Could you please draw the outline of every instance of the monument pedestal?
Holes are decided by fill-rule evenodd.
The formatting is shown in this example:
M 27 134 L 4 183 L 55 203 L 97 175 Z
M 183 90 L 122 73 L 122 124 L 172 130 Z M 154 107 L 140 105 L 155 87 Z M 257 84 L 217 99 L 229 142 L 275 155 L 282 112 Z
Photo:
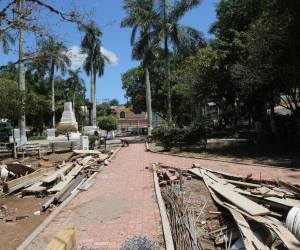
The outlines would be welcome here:
M 47 139 L 48 141 L 55 140 L 56 136 L 55 138 L 55 131 L 57 130 L 53 129 L 47 129 Z
M 76 120 L 75 115 L 73 111 L 72 104 L 72 102 L 65 102 L 64 105 L 64 109 L 60 123 L 61 124 L 66 124 L 75 126 L 77 129 L 78 131 L 78 124 Z
M 68 135 L 70 140 L 79 140 L 81 135 L 78 131 L 78 124 L 75 117 L 72 106 L 72 102 L 65 102 L 64 105 L 64 111 L 63 111 L 61 120 L 56 129 L 48 129 L 48 140 L 64 140 L 68 138 Z M 55 131 L 59 133 L 60 135 L 56 137 L 55 135 Z

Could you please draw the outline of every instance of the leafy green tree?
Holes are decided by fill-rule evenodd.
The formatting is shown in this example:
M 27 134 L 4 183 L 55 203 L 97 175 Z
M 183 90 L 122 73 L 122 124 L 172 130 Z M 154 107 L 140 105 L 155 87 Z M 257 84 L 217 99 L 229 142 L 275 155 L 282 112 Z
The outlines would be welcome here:
M 46 96 L 42 95 L 40 95 L 32 91 L 27 91 L 25 99 L 26 106 L 25 108 L 26 118 L 29 125 L 32 125 L 33 129 L 32 133 L 33 132 L 37 132 L 40 136 L 43 132 L 45 124 L 50 124 L 52 116 L 50 99 Z
M 102 33 L 101 31 L 94 22 L 90 22 L 89 24 L 81 26 L 80 30 L 84 32 L 85 34 L 81 42 L 81 46 L 83 53 L 87 54 L 84 64 L 84 69 L 89 76 L 90 74 L 91 96 L 91 101 L 93 105 L 92 112 L 92 125 L 96 127 L 96 80 L 97 74 L 100 78 L 104 73 L 105 63 L 109 63 L 109 59 L 104 55 L 102 54 L 101 49 L 101 39 Z
M 221 76 L 222 72 L 220 72 L 219 59 L 217 52 L 209 46 L 208 47 L 199 49 L 196 54 L 185 59 L 178 68 L 175 75 L 176 80 L 181 83 L 177 85 L 177 90 L 181 92 L 183 99 L 180 104 L 177 105 L 177 108 L 181 106 L 183 102 L 187 102 L 190 112 L 183 111 L 183 114 L 189 113 L 190 116 L 183 115 L 184 120 L 192 122 L 195 121 L 200 120 L 203 115 L 203 107 L 209 102 L 214 102 L 220 105 L 221 107 L 223 94 L 220 88 L 222 85 Z M 185 104 L 183 108 L 188 108 Z
M 12 125 L 16 125 L 18 120 L 22 115 L 25 112 L 24 107 L 22 104 L 22 95 L 23 93 L 18 89 L 17 82 L 3 78 L 0 78 L 0 98 L 1 102 L 0 117 L 3 118 L 9 119 L 11 121 Z
M 52 127 L 55 128 L 55 94 L 55 71 L 60 70 L 64 74 L 69 66 L 71 65 L 71 61 L 66 52 L 68 51 L 67 47 L 63 44 L 55 40 L 55 39 L 51 37 L 46 40 L 42 40 L 39 45 L 39 54 L 37 58 L 39 66 L 43 67 L 46 65 L 49 72 L 49 79 L 51 84 L 52 108 L 53 118 L 52 123 Z
M 120 104 L 118 99 L 113 99 L 109 101 L 109 105 L 112 106 L 119 106 Z
M 98 120 L 98 124 L 99 128 L 106 131 L 105 144 L 105 151 L 106 149 L 106 143 L 109 130 L 110 131 L 116 130 L 117 128 L 117 121 L 115 117 L 111 115 L 109 116 L 99 117 Z
M 111 107 L 110 103 L 104 102 L 102 103 L 97 105 L 97 117 L 105 116 L 110 115 L 110 105 Z

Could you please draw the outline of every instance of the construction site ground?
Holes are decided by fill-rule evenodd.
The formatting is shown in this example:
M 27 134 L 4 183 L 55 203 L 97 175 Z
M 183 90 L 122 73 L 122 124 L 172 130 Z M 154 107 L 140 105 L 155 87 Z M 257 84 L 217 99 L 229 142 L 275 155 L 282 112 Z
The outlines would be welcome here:
M 27 249 L 42 249 L 50 240 L 56 232 L 68 224 L 74 224 L 76 228 L 77 245 L 87 247 L 92 246 L 98 249 L 118 249 L 127 238 L 134 235 L 145 235 L 159 244 L 163 247 L 163 238 L 160 217 L 155 195 L 152 172 L 144 166 L 149 166 L 153 162 L 161 162 L 167 165 L 182 168 L 190 168 L 193 163 L 198 163 L 208 168 L 246 176 L 250 173 L 256 178 L 275 179 L 280 178 L 294 183 L 300 176 L 300 171 L 290 169 L 274 167 L 265 167 L 254 165 L 243 165 L 239 164 L 179 157 L 145 152 L 145 144 L 139 143 L 122 148 L 113 160 L 109 166 L 96 176 L 94 185 L 87 191 L 79 193 L 30 245 Z
M 0 223 L 0 229 L 1 241 L 6 243 L 0 245 L 0 249 L 7 250 L 12 250 L 16 249 L 27 236 L 40 224 L 41 224 L 48 215 L 47 213 L 40 215 L 34 215 L 34 212 L 39 211 L 42 205 L 49 198 L 37 198 L 33 196 L 28 197 L 20 199 L 13 196 L 10 196 L 6 198 L 0 198 L 0 208 L 5 208 L 5 211 L 12 220 L 13 221 L 4 222 Z M 36 156 L 28 157 L 24 158 L 24 160 L 18 161 L 24 164 L 29 165 L 36 169 L 40 168 L 44 168 L 51 167 L 56 163 L 67 159 L 72 153 L 55 154 L 45 155 L 39 160 Z M 13 159 L 8 159 L 4 160 L 5 163 L 16 161 Z M 21 216 L 21 218 L 17 220 L 14 218 L 17 216 Z M 4 209 L 1 209 L 1 212 L 4 212 Z
M 169 151 L 164 151 L 163 147 L 155 143 L 149 143 L 149 147 L 151 151 L 155 152 L 186 157 L 210 159 L 224 161 L 228 161 L 249 164 L 259 164 L 282 167 L 293 168 L 300 168 L 300 154 L 299 149 L 290 147 L 266 145 L 258 145 L 245 141 L 240 142 L 232 140 L 220 139 L 212 139 L 208 141 L 205 151 L 200 145 L 193 145 L 181 147 L 174 147 Z

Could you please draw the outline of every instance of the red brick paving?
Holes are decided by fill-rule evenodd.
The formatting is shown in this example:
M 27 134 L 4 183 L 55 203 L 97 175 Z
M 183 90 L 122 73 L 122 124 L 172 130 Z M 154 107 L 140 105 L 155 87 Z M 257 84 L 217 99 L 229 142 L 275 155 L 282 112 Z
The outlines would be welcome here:
M 157 205 L 154 191 L 152 173 L 144 167 L 153 162 L 160 162 L 177 167 L 188 168 L 194 163 L 199 163 L 208 168 L 246 175 L 246 174 L 251 173 L 258 178 L 261 172 L 262 178 L 282 178 L 294 182 L 300 179 L 300 171 L 292 171 L 287 169 L 279 168 L 253 166 L 186 158 L 157 154 L 146 152 L 144 144 L 132 144 L 130 147 L 122 148 L 110 165 L 102 172 L 96 176 L 95 183 L 88 191 L 80 193 L 48 226 L 42 233 L 31 245 L 28 249 L 41 249 L 47 243 L 54 233 L 67 224 L 74 224 L 76 228 L 77 243 L 82 246 L 93 246 L 99 249 L 118 249 L 127 238 L 134 235 L 146 235 L 151 239 L 162 244 L 163 240 L 159 211 Z

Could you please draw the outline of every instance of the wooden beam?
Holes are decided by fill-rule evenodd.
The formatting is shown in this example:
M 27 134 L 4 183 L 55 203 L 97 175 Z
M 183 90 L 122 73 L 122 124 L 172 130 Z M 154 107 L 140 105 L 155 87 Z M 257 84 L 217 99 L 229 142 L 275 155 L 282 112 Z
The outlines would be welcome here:
M 259 215 L 263 215 L 270 214 L 270 210 L 260 205 L 245 197 L 234 191 L 234 189 L 230 186 L 219 183 L 212 179 L 209 179 L 209 183 L 208 181 L 207 185 L 220 195 L 238 207 L 250 214 L 255 216 Z M 202 176 L 204 176 L 211 177 L 206 174 L 207 172 L 206 170 L 200 169 Z
M 53 174 L 46 177 L 41 180 L 43 183 L 48 184 L 53 182 L 59 178 L 60 178 L 68 172 L 74 165 L 73 163 L 69 162 L 67 162 L 66 165 L 59 169 L 54 172 Z
M 248 223 L 242 215 L 242 214 L 228 206 L 222 201 L 218 198 L 214 192 L 210 187 L 209 184 L 211 181 L 203 172 L 203 179 L 212 197 L 216 203 L 228 210 L 232 215 L 239 229 L 242 236 L 243 242 L 246 250 L 251 250 L 260 249 L 265 250 L 270 249 L 263 244 L 262 244 L 252 232 Z
M 156 168 L 155 164 L 152 164 L 153 168 L 153 175 L 155 190 L 156 195 L 160 212 L 162 223 L 166 248 L 166 250 L 175 250 L 174 245 L 171 230 L 167 214 L 164 202 L 162 198 L 157 175 Z
M 54 168 L 43 168 L 45 169 L 41 169 L 34 172 L 25 176 L 15 179 L 6 183 L 5 184 L 4 192 L 9 193 L 16 191 L 19 189 L 26 187 L 27 187 L 44 178 L 46 177 L 44 176 L 50 175 L 54 172 Z

